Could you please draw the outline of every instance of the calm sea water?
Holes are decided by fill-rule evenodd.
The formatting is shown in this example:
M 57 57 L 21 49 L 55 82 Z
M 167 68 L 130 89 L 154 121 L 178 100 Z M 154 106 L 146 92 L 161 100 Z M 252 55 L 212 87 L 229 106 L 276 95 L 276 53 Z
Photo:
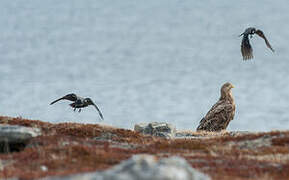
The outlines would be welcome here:
M 218 99 L 220 86 L 228 81 L 235 85 L 233 92 L 236 103 L 236 116 L 229 126 L 228 130 L 266 131 L 276 129 L 289 129 L 289 61 L 288 40 L 289 4 L 287 0 L 272 1 L 266 0 L 261 2 L 246 0 L 237 2 L 228 0 L 223 1 L 149 0 L 145 1 L 119 0 L 87 0 L 83 1 L 75 0 L 26 1 L 18 0 L 10 1 L 4 0 L 0 4 L 0 115 L 19 116 L 51 122 L 67 122 L 100 123 L 133 129 L 134 124 L 142 122 L 165 121 L 176 125 L 177 129 L 195 129 L 201 119 Z M 242 61 L 240 50 L 241 39 L 237 36 L 249 25 L 262 29 L 276 52 L 272 53 L 265 45 L 262 39 L 255 36 L 252 40 L 255 57 L 253 61 Z M 87 97 L 91 97 L 103 112 L 105 120 L 100 122 L 97 112 L 93 107 L 86 108 L 80 113 L 73 112 L 65 100 L 50 107 L 49 102 L 71 92 Z

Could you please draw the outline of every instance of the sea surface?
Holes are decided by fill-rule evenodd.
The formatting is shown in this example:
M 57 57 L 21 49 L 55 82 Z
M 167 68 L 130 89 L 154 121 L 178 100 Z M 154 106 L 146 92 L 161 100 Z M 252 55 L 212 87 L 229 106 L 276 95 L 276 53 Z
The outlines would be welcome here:
M 233 94 L 236 102 L 236 118 L 230 123 L 228 130 L 266 131 L 280 129 L 289 129 L 289 1 L 283 0 L 273 1 L 269 0 L 257 1 L 246 0 L 240 1 L 225 0 L 221 1 L 209 0 L 200 1 L 178 0 L 60 0 L 39 1 L 35 0 L 2 0 L 0 4 L 0 115 L 20 117 L 56 123 L 65 122 L 90 123 L 98 123 L 133 129 L 135 123 L 159 121 L 172 123 L 179 129 L 195 129 L 201 119 L 218 99 L 220 95 L 220 88 L 226 81 L 234 84 Z M 241 33 L 250 25 L 263 30 L 274 49 L 274 54 L 265 45 L 264 40 L 256 36 L 251 39 L 255 58 L 251 61 L 243 61 L 240 53 Z M 49 105 L 53 100 L 73 92 L 82 96 L 92 98 L 104 114 L 104 121 L 100 121 L 97 111 L 92 106 L 84 109 L 79 114 L 67 105 L 71 102 L 64 101 Z

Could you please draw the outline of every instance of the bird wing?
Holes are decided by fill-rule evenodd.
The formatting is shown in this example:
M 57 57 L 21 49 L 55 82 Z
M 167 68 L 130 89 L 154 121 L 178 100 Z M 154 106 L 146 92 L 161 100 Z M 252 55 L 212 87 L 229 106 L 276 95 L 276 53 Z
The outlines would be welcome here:
M 243 58 L 243 60 L 248 60 L 253 58 L 253 50 L 250 44 L 248 34 L 244 34 L 243 37 L 241 45 L 241 51 Z
M 102 114 L 99 108 L 93 103 L 93 105 L 97 110 L 102 120 L 104 119 Z
M 62 100 L 66 99 L 63 97 L 61 98 L 60 98 L 50 103 L 50 105 L 51 105 L 61 100 Z
M 262 31 L 258 29 L 255 33 L 261 37 L 265 40 L 266 46 L 272 50 L 273 53 L 274 51 L 274 50 L 267 39 Z
M 72 101 L 76 101 L 77 99 L 76 95 L 72 94 L 68 94 L 68 95 L 62 97 L 50 103 L 50 105 L 51 105 L 61 100 L 67 100 Z
M 220 129 L 219 126 L 222 126 L 227 127 L 228 123 L 229 123 L 228 119 L 230 119 L 230 116 L 234 116 L 235 115 L 231 113 L 234 112 L 234 106 L 230 103 L 228 103 L 224 101 L 218 101 L 209 111 L 206 115 L 200 122 L 199 127 L 198 125 L 197 130 L 201 130 L 214 131 Z
M 214 117 L 215 115 L 220 113 L 224 111 L 227 112 L 228 112 L 232 110 L 233 110 L 233 105 L 230 103 L 228 103 L 224 101 L 220 101 L 216 103 L 210 110 L 206 115 L 205 117 L 206 119 L 210 119 Z

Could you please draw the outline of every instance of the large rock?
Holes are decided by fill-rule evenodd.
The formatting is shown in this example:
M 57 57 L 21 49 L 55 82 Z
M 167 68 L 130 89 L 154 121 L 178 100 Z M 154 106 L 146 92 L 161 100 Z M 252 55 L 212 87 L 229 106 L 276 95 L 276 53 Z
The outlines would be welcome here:
M 6 125 L 0 124 L 0 152 L 5 152 L 18 151 L 24 148 L 30 139 L 37 136 L 41 135 L 41 130 L 37 128 L 32 128 L 14 125 Z
M 52 178 L 48 178 L 45 180 L 206 180 L 210 179 L 210 177 L 192 168 L 186 161 L 186 160 L 180 157 L 174 157 L 166 158 L 159 160 L 154 156 L 150 155 L 136 155 L 131 158 L 123 162 L 109 170 L 102 172 L 90 173 L 79 175 L 67 177 Z
M 137 124 L 134 126 L 134 130 L 141 133 L 148 135 L 158 136 L 160 137 L 171 138 L 175 137 L 176 132 L 176 128 L 172 125 L 164 122 L 153 122 L 151 123 L 143 123 Z
M 186 161 L 185 159 L 178 157 L 174 157 L 166 158 L 159 160 L 154 156 L 150 155 L 135 155 L 130 159 L 113 168 L 113 169 L 104 173 L 104 180 L 109 180 L 107 179 L 116 180 L 153 180 L 151 179 L 158 180 L 202 180 L 209 179 L 209 177 L 192 168 Z

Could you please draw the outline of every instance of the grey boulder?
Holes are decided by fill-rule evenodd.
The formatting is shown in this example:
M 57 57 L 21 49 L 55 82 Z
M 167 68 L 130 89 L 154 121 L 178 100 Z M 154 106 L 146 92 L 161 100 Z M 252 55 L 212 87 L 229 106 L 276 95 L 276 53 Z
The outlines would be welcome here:
M 135 125 L 134 128 L 135 131 L 148 135 L 150 135 L 167 138 L 174 138 L 176 133 L 176 129 L 175 126 L 172 125 L 164 122 L 154 122 L 150 123 L 140 123 Z
M 34 128 L 26 127 L 15 125 L 8 125 L 0 124 L 0 152 L 5 153 L 13 151 L 18 151 L 24 148 L 30 139 L 37 136 L 41 135 L 41 130 L 38 128 Z

